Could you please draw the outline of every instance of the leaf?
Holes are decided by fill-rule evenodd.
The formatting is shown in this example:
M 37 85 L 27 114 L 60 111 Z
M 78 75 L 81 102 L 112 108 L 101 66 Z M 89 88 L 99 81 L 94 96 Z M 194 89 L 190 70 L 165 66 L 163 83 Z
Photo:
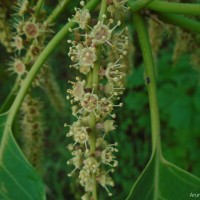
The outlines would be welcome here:
M 198 194 L 200 190 L 200 179 L 187 172 L 167 161 L 163 157 L 159 157 L 155 153 L 151 158 L 149 162 L 144 170 L 141 175 L 136 182 L 126 200 L 174 200 L 172 199 L 188 200 L 191 194 Z
M 0 199 L 3 200 L 45 200 L 45 195 L 44 186 L 40 178 L 34 169 L 28 162 L 24 156 L 14 138 L 11 129 L 11 125 L 7 124 L 9 113 L 5 113 L 0 116 Z

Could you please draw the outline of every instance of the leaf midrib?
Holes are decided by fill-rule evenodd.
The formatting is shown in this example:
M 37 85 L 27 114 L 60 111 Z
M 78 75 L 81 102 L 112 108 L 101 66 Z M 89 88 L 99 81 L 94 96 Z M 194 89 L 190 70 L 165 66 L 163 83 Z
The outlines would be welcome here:
M 154 153 L 155 158 L 155 162 L 154 173 L 154 178 L 155 176 L 154 181 L 154 189 L 153 200 L 157 200 L 159 195 L 159 176 L 160 172 L 159 174 L 160 170 L 160 149 L 158 148 L 155 149 L 155 155 Z

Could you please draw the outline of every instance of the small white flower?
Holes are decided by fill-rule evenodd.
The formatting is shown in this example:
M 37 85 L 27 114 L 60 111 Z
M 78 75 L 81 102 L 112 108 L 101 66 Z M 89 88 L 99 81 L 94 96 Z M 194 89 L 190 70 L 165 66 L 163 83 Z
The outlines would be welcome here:
M 71 96 L 74 100 L 75 101 L 80 101 L 85 93 L 84 88 L 86 81 L 84 80 L 81 81 L 78 77 L 76 78 L 77 82 L 73 82 L 69 81 L 72 85 L 72 89 L 68 89 L 67 91 Z M 71 97 L 67 96 L 67 100 L 68 99 Z
M 84 167 L 83 168 L 89 172 L 92 173 L 97 173 L 99 169 L 100 164 L 98 162 L 94 157 L 88 157 L 88 158 L 84 160 Z
M 85 93 L 85 94 L 81 101 L 81 105 L 85 111 L 90 112 L 95 111 L 93 110 L 97 109 L 98 105 L 98 96 L 95 94 L 89 93 Z
M 93 44 L 97 45 L 106 43 L 110 45 L 111 46 L 113 45 L 108 41 L 111 39 L 112 33 L 116 27 L 118 27 L 121 23 L 119 20 L 116 25 L 112 28 L 110 28 L 110 24 L 114 23 L 113 19 L 110 19 L 110 21 L 108 25 L 104 24 L 104 20 L 100 21 L 98 21 L 98 22 L 93 28 L 91 32 L 91 36 L 93 39 Z M 106 18 L 105 16 L 104 18 Z

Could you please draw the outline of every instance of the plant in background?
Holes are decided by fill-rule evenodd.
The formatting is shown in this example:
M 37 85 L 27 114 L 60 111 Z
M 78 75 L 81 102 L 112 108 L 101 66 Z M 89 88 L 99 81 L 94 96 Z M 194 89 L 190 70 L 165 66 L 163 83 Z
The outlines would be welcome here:
M 78 181 L 84 190 L 81 195 L 83 200 L 109 199 L 112 194 L 111 189 L 115 184 L 113 178 L 121 158 L 117 159 L 118 146 L 116 141 L 109 142 L 114 138 L 120 137 L 119 141 L 128 141 L 117 133 L 115 137 L 111 132 L 123 132 L 118 128 L 121 124 L 116 121 L 120 118 L 116 113 L 116 108 L 123 105 L 121 98 L 125 89 L 126 75 L 130 70 L 133 62 L 130 58 L 134 48 L 131 44 L 132 40 L 131 35 L 137 35 L 135 48 L 140 46 L 144 63 L 144 78 L 149 97 L 152 143 L 150 160 L 132 188 L 126 199 L 155 199 L 185 199 L 199 192 L 200 179 L 185 171 L 166 160 L 162 154 L 160 133 L 161 133 L 157 95 L 156 74 L 160 72 L 154 68 L 154 60 L 161 51 L 163 35 L 159 27 L 168 22 L 182 28 L 176 34 L 178 38 L 174 52 L 174 57 L 181 55 L 180 49 L 185 51 L 190 43 L 189 51 L 197 47 L 194 41 L 199 41 L 198 36 L 195 40 L 188 32 L 195 34 L 200 32 L 200 24 L 197 20 L 200 12 L 200 4 L 194 4 L 147 0 L 128 1 L 108 0 L 91 0 L 86 3 L 80 2 L 81 8 L 74 8 L 75 14 L 71 16 L 67 23 L 53 36 L 50 25 L 59 23 L 58 17 L 79 2 L 74 2 L 67 8 L 69 0 L 61 0 L 50 13 L 47 5 L 44 5 L 44 0 L 34 1 L 21 0 L 15 2 L 14 13 L 9 9 L 10 1 L 1 1 L 0 30 L 0 40 L 7 50 L 14 52 L 10 61 L 8 71 L 17 75 L 15 85 L 2 106 L 0 120 L 0 199 L 30 199 L 41 200 L 46 198 L 44 183 L 36 170 L 41 169 L 41 150 L 45 145 L 43 141 L 43 122 L 42 111 L 45 107 L 45 103 L 35 96 L 44 88 L 56 110 L 65 113 L 65 107 L 59 87 L 49 67 L 45 62 L 48 57 L 65 37 L 70 47 L 68 54 L 73 64 L 69 65 L 72 80 L 68 80 L 70 87 L 67 91 L 67 98 L 71 104 L 71 108 L 74 119 L 69 118 L 69 122 L 63 126 L 68 127 L 67 138 L 69 142 L 67 146 L 72 155 L 66 163 L 74 167 L 68 175 L 75 177 L 76 181 L 72 188 L 78 187 Z M 13 134 L 11 130 L 15 131 L 17 113 L 20 108 L 22 114 L 20 118 L 21 130 L 18 134 Z M 143 16 L 151 17 L 155 22 L 151 21 L 149 25 L 150 39 L 147 31 L 148 26 Z M 198 64 L 198 51 L 192 53 L 193 63 Z M 103 187 L 107 192 L 108 196 L 103 196 L 99 191 Z M 135 50 L 136 58 L 135 63 L 139 63 L 140 55 Z M 147 102 L 142 100 L 137 103 L 146 106 Z M 133 96 L 127 96 L 124 101 L 128 102 Z M 52 121 L 45 120 L 50 128 Z M 185 44 L 179 39 L 186 37 Z M 126 13 L 130 13 L 130 19 L 126 18 Z M 127 120 L 127 126 L 131 124 L 132 120 Z M 22 138 L 20 147 L 16 141 L 16 137 L 18 142 Z M 127 24 L 130 20 L 133 15 L 133 22 Z M 140 122 L 145 126 L 149 126 L 148 123 Z M 196 17 L 188 19 L 187 15 Z M 55 69 L 59 70 L 57 62 Z M 60 128 L 55 133 L 60 134 Z M 55 196 L 50 198 L 64 198 Z M 47 194 L 51 193 L 48 187 Z M 68 20 L 65 14 L 64 19 Z M 156 66 L 159 68 L 159 61 Z M 168 122 L 173 124 L 173 120 Z M 175 34 L 174 30 L 171 35 Z
M 0 43 L 2 43 L 5 47 L 7 52 L 10 52 L 12 48 L 11 47 L 11 38 L 12 40 L 11 27 L 9 25 L 10 12 L 11 2 L 9 1 L 3 1 L 1 2 L 0 3 L 0 14 L 1 12 L 0 17 Z
M 11 50 L 14 55 L 11 62 L 9 63 L 10 67 L 8 69 L 11 74 L 17 75 L 16 84 L 20 88 L 29 71 L 31 67 L 44 47 L 45 41 L 48 35 L 47 33 L 50 32 L 49 27 L 46 22 L 43 22 L 43 19 L 47 17 L 43 13 L 43 17 L 41 14 L 42 12 L 41 1 L 31 10 L 31 2 L 25 0 L 23 1 L 17 1 L 12 8 L 14 10 L 15 22 L 13 22 L 13 28 L 12 39 L 10 42 Z M 33 94 L 33 89 L 37 88 L 42 86 L 44 81 L 44 69 L 37 76 L 32 83 L 32 88 L 30 88 L 23 103 L 22 102 L 20 119 L 21 127 L 21 137 L 20 139 L 23 144 L 22 146 L 22 150 L 26 157 L 33 166 L 42 174 L 42 162 L 44 134 L 44 129 L 45 124 L 41 117 L 42 107 L 42 103 L 35 98 Z
M 47 68 L 45 72 L 45 77 L 43 89 L 44 89 L 52 105 L 55 109 L 57 112 L 62 113 L 62 112 L 65 108 L 65 101 L 62 94 L 61 90 L 58 84 L 50 66 L 47 66 Z
M 43 122 L 44 124 L 41 114 L 42 106 L 40 101 L 34 99 L 29 95 L 27 95 L 24 100 L 21 107 L 22 116 L 21 123 L 21 135 L 23 142 L 23 151 L 26 157 L 33 166 L 40 172 L 42 171 L 42 167 L 43 149 L 43 140 L 44 134 L 43 136 L 44 131 Z

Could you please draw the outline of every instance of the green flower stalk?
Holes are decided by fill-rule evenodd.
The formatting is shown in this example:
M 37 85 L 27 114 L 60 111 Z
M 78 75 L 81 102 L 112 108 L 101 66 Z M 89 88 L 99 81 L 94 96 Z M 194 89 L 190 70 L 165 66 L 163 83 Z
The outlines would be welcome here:
M 116 103 L 120 98 L 124 90 L 124 81 L 126 65 L 125 66 L 123 57 L 127 54 L 128 43 L 127 28 L 121 28 L 121 21 L 116 22 L 106 14 L 107 2 L 103 0 L 102 3 L 99 18 L 96 24 L 92 24 L 92 18 L 88 10 L 86 9 L 83 0 L 81 3 L 82 9 L 75 9 L 76 13 L 72 21 L 76 22 L 78 26 L 70 31 L 78 30 L 81 37 L 80 41 L 68 40 L 68 42 L 71 46 L 68 53 L 73 63 L 69 66 L 80 72 L 80 76 L 77 76 L 74 81 L 69 81 L 73 87 L 67 90 L 69 95 L 67 97 L 73 106 L 73 115 L 78 119 L 71 125 L 64 124 L 70 128 L 66 136 L 72 138 L 73 142 L 67 146 L 72 154 L 72 158 L 66 163 L 74 165 L 74 170 L 69 175 L 77 174 L 80 183 L 83 187 L 86 193 L 82 196 L 82 200 L 97 199 L 97 184 L 102 186 L 108 193 L 109 197 L 113 195 L 108 188 L 109 186 L 113 187 L 114 183 L 111 176 L 118 164 L 115 154 L 117 151 L 117 143 L 109 144 L 106 137 L 116 128 L 114 120 L 116 116 L 113 110 L 117 107 L 121 107 L 123 103 Z M 118 56 L 114 61 L 111 52 L 115 52 Z

